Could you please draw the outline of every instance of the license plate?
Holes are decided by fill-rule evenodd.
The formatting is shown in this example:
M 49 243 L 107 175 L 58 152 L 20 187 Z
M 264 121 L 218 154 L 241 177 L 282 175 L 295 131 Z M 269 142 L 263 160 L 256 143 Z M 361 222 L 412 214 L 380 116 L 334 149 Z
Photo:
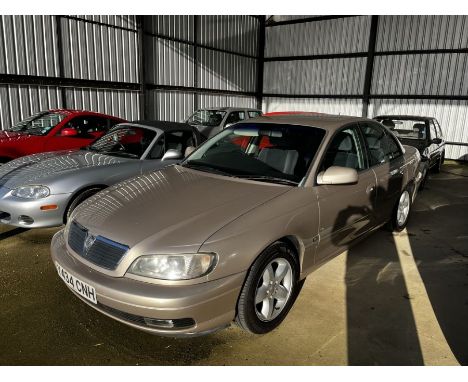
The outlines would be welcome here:
M 72 289 L 87 300 L 97 305 L 97 301 L 95 288 L 72 275 L 62 267 L 56 261 L 55 265 L 58 273 L 61 279 L 66 283 L 68 287 Z

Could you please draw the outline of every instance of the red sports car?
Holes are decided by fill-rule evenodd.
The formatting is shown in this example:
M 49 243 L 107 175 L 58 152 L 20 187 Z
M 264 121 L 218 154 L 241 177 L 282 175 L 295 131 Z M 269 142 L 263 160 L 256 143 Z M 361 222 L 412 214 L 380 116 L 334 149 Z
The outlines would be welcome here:
M 6 131 L 0 131 L 0 163 L 4 163 L 10 160 L 23 156 L 42 152 L 55 151 L 79 148 L 86 146 L 107 132 L 113 126 L 118 123 L 125 122 L 123 119 L 99 113 L 84 111 L 61 109 L 42 111 L 18 123 Z

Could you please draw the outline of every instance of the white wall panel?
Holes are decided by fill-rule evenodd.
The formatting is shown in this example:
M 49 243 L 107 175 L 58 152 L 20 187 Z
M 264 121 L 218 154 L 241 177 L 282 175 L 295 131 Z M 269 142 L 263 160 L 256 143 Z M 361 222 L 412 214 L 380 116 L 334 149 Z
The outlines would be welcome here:
M 264 92 L 269 93 L 292 94 L 361 94 L 363 89 L 366 64 L 366 58 L 341 58 L 337 59 L 307 60 L 266 62 L 264 68 Z
M 198 104 L 198 108 L 223 107 L 241 107 L 256 108 L 256 100 L 254 97 L 250 97 L 230 95 L 199 94 L 197 96 Z
M 27 117 L 40 111 L 61 107 L 62 103 L 60 90 L 55 87 L 47 87 L 16 85 L 0 85 L 0 129 L 7 129 L 16 123 Z
M 376 43 L 376 51 L 412 50 L 433 49 L 456 49 L 468 47 L 468 16 L 464 15 L 454 15 L 450 16 L 434 15 L 400 15 L 396 16 L 379 16 L 378 33 Z
M 347 115 L 356 116 L 361 116 L 362 108 L 362 101 L 358 99 L 340 99 L 318 98 L 292 98 L 270 97 L 265 97 L 263 100 L 263 111 L 266 112 L 289 111 L 300 111 Z
M 358 52 L 366 52 L 368 47 L 371 16 L 342 18 L 304 23 L 282 25 L 266 28 L 265 53 L 265 57 L 293 56 L 343 53 Z
M 134 120 L 139 119 L 139 93 L 130 91 L 105 90 L 101 89 L 67 88 L 66 91 L 66 102 L 68 107 L 76 109 L 85 109 L 117 116 L 129 120 Z

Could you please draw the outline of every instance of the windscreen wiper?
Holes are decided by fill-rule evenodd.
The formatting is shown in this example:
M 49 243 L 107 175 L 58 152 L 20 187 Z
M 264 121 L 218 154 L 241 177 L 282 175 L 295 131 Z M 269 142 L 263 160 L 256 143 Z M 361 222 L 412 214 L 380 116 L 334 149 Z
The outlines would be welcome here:
M 191 168 L 202 171 L 228 176 L 232 177 L 234 175 L 218 168 L 213 166 L 201 163 L 193 162 L 188 162 L 185 163 L 181 166 Z
M 254 175 L 241 175 L 237 177 L 250 180 L 262 181 L 275 183 L 287 185 L 296 186 L 299 184 L 298 182 L 282 178 L 274 177 L 270 176 Z

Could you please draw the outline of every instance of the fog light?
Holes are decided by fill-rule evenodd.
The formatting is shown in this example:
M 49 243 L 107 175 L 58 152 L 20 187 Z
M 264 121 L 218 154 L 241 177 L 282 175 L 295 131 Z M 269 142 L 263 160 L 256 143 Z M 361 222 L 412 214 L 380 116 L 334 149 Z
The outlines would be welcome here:
M 40 209 L 43 211 L 55 210 L 59 208 L 58 207 L 57 205 L 45 205 L 40 207 Z
M 195 325 L 194 320 L 190 318 L 180 319 L 157 319 L 145 317 L 144 320 L 147 326 L 163 329 L 180 329 L 190 327 Z
M 25 215 L 20 215 L 18 218 L 18 222 L 21 224 L 29 225 L 34 223 L 34 219 L 32 217 Z

